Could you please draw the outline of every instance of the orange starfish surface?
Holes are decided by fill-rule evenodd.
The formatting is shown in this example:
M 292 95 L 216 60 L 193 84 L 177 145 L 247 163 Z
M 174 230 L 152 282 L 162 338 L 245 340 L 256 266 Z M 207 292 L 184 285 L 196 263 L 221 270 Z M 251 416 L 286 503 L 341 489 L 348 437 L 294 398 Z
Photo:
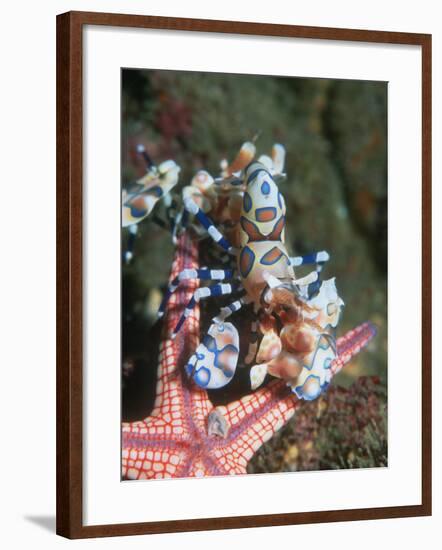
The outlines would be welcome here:
M 297 408 L 302 405 L 283 380 L 275 380 L 259 390 L 225 406 L 214 407 L 206 391 L 187 378 L 183 367 L 199 343 L 199 308 L 195 307 L 187 321 L 186 330 L 181 332 L 172 340 L 169 336 L 197 286 L 197 281 L 188 281 L 172 295 L 164 321 L 163 334 L 160 350 L 155 402 L 152 414 L 143 420 L 122 424 L 122 475 L 124 479 L 142 479 L 176 477 L 196 477 L 246 473 L 247 464 L 256 451 L 293 416 Z M 338 357 L 332 365 L 332 371 L 335 375 L 343 366 L 369 342 L 375 333 L 375 328 L 369 323 L 364 323 L 337 340 Z M 188 234 L 184 233 L 179 240 L 171 275 L 171 281 L 185 268 L 198 268 L 198 245 Z

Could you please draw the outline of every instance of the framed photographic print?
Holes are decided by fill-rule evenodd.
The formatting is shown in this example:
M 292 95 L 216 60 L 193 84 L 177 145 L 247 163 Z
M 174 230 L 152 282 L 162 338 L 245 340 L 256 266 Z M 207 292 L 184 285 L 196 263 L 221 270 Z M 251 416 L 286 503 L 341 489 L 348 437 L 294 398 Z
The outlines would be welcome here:
M 430 515 L 431 511 L 431 35 L 82 12 L 68 12 L 57 19 L 57 533 L 74 538 Z

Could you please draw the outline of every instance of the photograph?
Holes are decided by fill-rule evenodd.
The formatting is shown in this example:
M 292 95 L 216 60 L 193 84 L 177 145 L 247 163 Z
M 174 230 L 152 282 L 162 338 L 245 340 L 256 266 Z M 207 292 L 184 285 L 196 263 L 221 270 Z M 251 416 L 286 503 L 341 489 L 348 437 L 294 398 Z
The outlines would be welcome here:
M 388 82 L 374 81 L 121 68 L 121 477 L 122 481 L 388 467 L 388 368 L 387 269 L 388 221 L 387 142 Z

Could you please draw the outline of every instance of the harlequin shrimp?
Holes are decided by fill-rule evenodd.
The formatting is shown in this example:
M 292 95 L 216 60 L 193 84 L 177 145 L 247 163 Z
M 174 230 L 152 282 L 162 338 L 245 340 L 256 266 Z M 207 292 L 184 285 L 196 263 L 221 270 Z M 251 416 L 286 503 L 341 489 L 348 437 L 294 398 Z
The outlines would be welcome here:
M 239 217 L 244 189 L 243 181 L 239 176 L 244 168 L 251 162 L 255 155 L 256 149 L 253 142 L 245 142 L 234 160 L 230 163 L 225 159 L 220 162 L 221 172 L 220 177 L 215 178 L 205 170 L 199 170 L 192 179 L 190 185 L 185 186 L 182 190 L 182 196 L 184 204 L 189 201 L 194 202 L 203 214 L 210 214 L 211 218 L 223 231 L 227 238 L 231 239 L 234 245 L 234 232 L 232 235 L 232 227 L 239 221 Z M 178 217 L 175 232 L 179 232 L 180 226 L 186 227 L 189 211 L 183 205 L 183 212 Z M 204 218 L 200 217 L 201 225 L 193 224 L 193 230 L 202 238 L 207 237 L 207 229 Z M 218 259 L 223 260 L 218 254 Z
M 138 224 L 148 216 L 150 215 L 156 204 L 162 198 L 166 198 L 169 207 L 171 204 L 169 194 L 178 182 L 180 167 L 172 160 L 165 161 L 156 166 L 143 146 L 139 145 L 137 150 L 144 160 L 146 167 L 146 173 L 142 178 L 138 179 L 129 191 L 123 189 L 122 194 L 122 227 L 129 227 L 129 236 L 127 249 L 124 254 L 124 260 L 127 264 L 132 259 L 134 242 L 138 229 Z
M 276 182 L 284 177 L 283 171 L 285 151 L 281 145 L 274 145 L 271 157 L 263 156 L 254 162 L 254 145 L 250 142 L 243 145 L 237 158 L 230 167 L 225 164 L 223 176 L 216 181 L 208 175 L 201 179 L 205 184 L 199 187 L 195 179 L 184 194 L 184 206 L 187 212 L 195 217 L 215 243 L 235 260 L 230 269 L 195 269 L 182 271 L 168 288 L 160 313 L 164 311 L 169 297 L 183 280 L 194 279 L 215 282 L 210 286 L 199 287 L 188 304 L 171 337 L 178 333 L 195 306 L 202 299 L 241 292 L 241 296 L 225 307 L 213 318 L 209 329 L 185 367 L 187 373 L 199 386 L 210 389 L 220 388 L 229 383 L 235 373 L 239 355 L 239 334 L 234 324 L 226 320 L 245 305 L 253 307 L 254 318 L 246 364 L 256 363 L 250 370 L 251 385 L 254 389 L 261 384 L 267 374 L 284 379 L 299 398 L 314 399 L 326 388 L 330 379 L 330 365 L 336 357 L 334 330 L 338 322 L 343 303 L 337 294 L 334 279 L 321 282 L 320 275 L 323 264 L 330 259 L 328 253 L 323 251 L 297 257 L 290 257 L 285 244 L 286 206 Z M 306 264 L 315 264 L 315 269 L 305 277 L 296 278 L 294 268 Z M 218 229 L 213 218 L 222 223 L 228 221 L 229 234 Z M 226 191 L 225 197 L 215 187 Z

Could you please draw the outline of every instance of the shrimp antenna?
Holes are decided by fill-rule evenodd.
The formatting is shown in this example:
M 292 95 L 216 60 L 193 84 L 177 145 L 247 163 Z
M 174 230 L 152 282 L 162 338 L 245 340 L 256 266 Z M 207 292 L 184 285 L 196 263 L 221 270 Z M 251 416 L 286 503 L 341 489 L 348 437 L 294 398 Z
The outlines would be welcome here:
M 156 165 L 155 164 L 152 159 L 147 152 L 143 144 L 138 144 L 137 147 L 137 151 L 143 158 L 145 162 L 147 170 L 148 170 Z
M 253 137 L 251 141 L 253 142 L 251 143 L 255 143 L 258 140 L 262 133 L 262 130 L 258 130 Z

